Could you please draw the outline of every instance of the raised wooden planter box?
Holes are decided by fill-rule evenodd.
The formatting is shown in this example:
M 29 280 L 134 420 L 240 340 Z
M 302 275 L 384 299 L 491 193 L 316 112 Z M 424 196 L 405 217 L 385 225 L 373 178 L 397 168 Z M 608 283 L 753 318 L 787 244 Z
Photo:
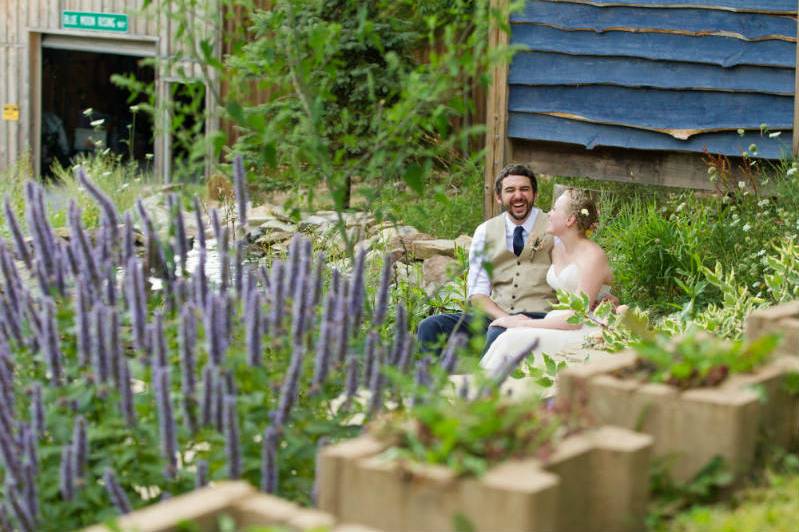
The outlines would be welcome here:
M 782 334 L 782 340 L 776 349 L 777 353 L 786 355 L 799 356 L 799 301 L 794 301 L 753 312 L 747 318 L 745 326 L 745 337 L 753 339 L 767 333 L 778 333 Z
M 162 532 L 186 530 L 218 531 L 220 517 L 224 515 L 233 519 L 238 529 L 253 526 L 280 526 L 281 530 L 296 531 L 367 532 L 371 529 L 360 526 L 337 525 L 334 517 L 321 511 L 302 508 L 286 500 L 258 492 L 246 482 L 224 481 L 144 508 L 121 517 L 116 522 L 113 529 L 100 524 L 86 529 L 87 532 L 95 532 L 115 530 L 143 532 Z
M 779 357 L 753 374 L 733 374 L 718 387 L 681 390 L 670 385 L 618 378 L 612 373 L 630 367 L 636 362 L 636 354 L 630 351 L 608 359 L 566 369 L 559 374 L 559 401 L 575 401 L 586 405 L 589 415 L 597 425 L 612 425 L 638 431 L 654 437 L 654 456 L 666 458 L 673 480 L 688 481 L 716 456 L 723 458 L 737 479 L 751 469 L 758 443 L 765 441 L 772 445 L 786 446 L 795 440 L 799 431 L 799 397 L 790 393 L 785 387 L 787 375 L 799 369 L 799 357 Z
M 323 450 L 320 456 L 319 485 L 319 507 L 343 521 L 357 523 L 392 532 L 442 532 L 454 530 L 457 517 L 468 520 L 476 531 L 487 532 L 541 531 L 545 532 L 630 531 L 643 530 L 649 490 L 648 483 L 651 437 L 615 427 L 603 427 L 566 438 L 546 463 L 533 459 L 506 462 L 491 469 L 480 478 L 459 477 L 447 467 L 423 465 L 404 466 L 383 456 L 385 445 L 370 436 L 363 436 Z

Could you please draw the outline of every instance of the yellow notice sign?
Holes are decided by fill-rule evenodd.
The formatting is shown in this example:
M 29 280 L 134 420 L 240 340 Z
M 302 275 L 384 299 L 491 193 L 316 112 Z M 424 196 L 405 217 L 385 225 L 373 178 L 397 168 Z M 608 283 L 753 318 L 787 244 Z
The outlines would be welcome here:
M 4 104 L 3 106 L 2 119 L 8 121 L 19 121 L 19 106 L 16 104 Z

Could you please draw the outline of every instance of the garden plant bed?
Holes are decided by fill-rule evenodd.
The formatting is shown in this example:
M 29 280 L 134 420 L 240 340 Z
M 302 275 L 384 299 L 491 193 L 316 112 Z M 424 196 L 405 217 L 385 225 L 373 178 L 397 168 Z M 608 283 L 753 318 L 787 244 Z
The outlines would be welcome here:
M 649 490 L 648 475 L 652 438 L 616 427 L 601 427 L 570 436 L 558 444 L 546 461 L 534 459 L 510 460 L 491 467 L 481 478 L 460 476 L 447 467 L 391 460 L 384 453 L 388 445 L 368 435 L 324 449 L 319 457 L 319 508 L 334 515 L 340 520 L 397 532 L 418 532 L 462 529 L 467 521 L 475 531 L 584 531 L 597 530 L 631 531 L 643 529 Z
M 786 355 L 799 356 L 799 300 L 752 312 L 747 318 L 745 328 L 745 337 L 753 339 L 767 333 L 780 333 L 783 337 L 777 349 L 778 353 Z
M 752 373 L 731 374 L 717 386 L 683 389 L 669 384 L 646 382 L 636 378 L 640 364 L 638 355 L 631 350 L 611 358 L 582 366 L 568 368 L 559 374 L 559 400 L 566 404 L 576 400 L 587 405 L 589 415 L 597 425 L 614 425 L 654 436 L 654 456 L 667 459 L 668 470 L 675 481 L 686 481 L 692 478 L 717 455 L 723 459 L 736 479 L 750 471 L 759 444 L 765 440 L 771 445 L 786 446 L 796 439 L 799 429 L 799 397 L 788 390 L 787 384 L 799 369 L 799 357 L 776 357 Z
M 244 530 L 251 527 L 278 526 L 287 531 L 326 530 L 337 532 L 368 532 L 364 527 L 358 526 L 335 525 L 335 519 L 330 515 L 320 511 L 304 508 L 280 498 L 260 493 L 247 483 L 240 481 L 225 481 L 202 489 L 152 505 L 121 517 L 110 526 L 98 525 L 88 528 L 86 532 L 97 532 L 109 530 L 135 530 L 139 532 L 163 532 L 179 530 L 215 531 L 220 529 L 220 520 L 226 518 L 234 522 L 237 530 Z

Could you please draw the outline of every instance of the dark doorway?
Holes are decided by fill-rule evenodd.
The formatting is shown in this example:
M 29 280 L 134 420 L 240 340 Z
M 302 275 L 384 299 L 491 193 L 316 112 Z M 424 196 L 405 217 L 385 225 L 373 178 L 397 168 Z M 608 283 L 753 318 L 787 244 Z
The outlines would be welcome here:
M 107 148 L 127 160 L 132 159 L 144 164 L 153 152 L 153 126 L 149 114 L 142 111 L 134 113 L 130 107 L 144 102 L 129 101 L 130 92 L 111 83 L 112 74 L 131 75 L 143 83 L 152 84 L 155 78 L 152 67 L 141 65 L 141 58 L 125 55 L 42 48 L 42 132 L 41 163 L 42 175 L 50 175 L 52 165 L 57 161 L 66 166 L 75 155 Z
M 205 166 L 205 107 L 206 91 L 205 84 L 199 80 L 191 82 L 178 82 L 170 83 L 171 99 L 171 124 L 170 139 L 172 162 L 171 172 L 172 180 L 177 181 L 197 181 L 202 179 Z

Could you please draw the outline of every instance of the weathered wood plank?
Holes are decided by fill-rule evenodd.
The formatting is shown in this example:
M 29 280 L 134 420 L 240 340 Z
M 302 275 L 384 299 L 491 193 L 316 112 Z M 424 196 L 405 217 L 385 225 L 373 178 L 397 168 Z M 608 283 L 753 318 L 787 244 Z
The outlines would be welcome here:
M 486 160 L 484 176 L 484 215 L 486 219 L 496 215 L 497 208 L 493 199 L 493 182 L 495 177 L 510 158 L 510 143 L 507 136 L 508 104 L 508 66 L 506 62 L 493 66 L 491 73 L 492 81 L 488 91 L 486 107 Z M 491 26 L 489 34 L 489 47 L 494 48 L 507 45 L 509 40 L 508 28 L 494 21 Z M 491 0 L 491 10 L 502 13 L 506 12 L 508 5 L 508 0 Z
M 746 132 L 740 136 L 736 132 L 722 133 L 710 133 L 694 136 L 687 140 L 678 140 L 668 135 L 649 131 L 619 126 L 588 123 L 556 117 L 536 114 L 510 112 L 507 136 L 516 139 L 536 140 L 576 144 L 592 149 L 600 146 L 660 151 L 696 152 L 701 153 L 706 150 L 711 153 L 737 157 L 754 143 L 758 148 L 758 156 L 767 159 L 779 159 L 790 155 L 790 135 L 783 132 L 781 136 L 773 138 L 753 132 Z
M 794 68 L 794 76 L 795 80 L 794 91 L 793 125 L 792 152 L 793 157 L 796 158 L 799 154 L 799 98 L 796 97 L 799 95 L 799 71 Z M 796 64 L 799 65 L 799 45 L 796 48 Z M 799 17 L 797 20 L 797 26 L 799 29 Z
M 793 18 L 779 15 L 747 14 L 686 8 L 682 9 L 656 9 L 636 7 L 598 7 L 584 4 L 556 3 L 540 0 L 526 0 L 523 11 L 511 17 L 512 23 L 534 23 L 562 29 L 587 30 L 602 32 L 610 30 L 659 32 L 698 35 L 719 35 L 753 41 L 767 39 L 796 40 L 796 23 Z
M 514 140 L 514 161 L 530 164 L 535 172 L 546 175 L 589 178 L 594 179 L 673 187 L 712 190 L 714 185 L 708 180 L 707 167 L 700 154 L 692 154 L 629 150 L 614 148 L 598 148 L 590 150 L 577 146 L 558 143 Z M 740 159 L 731 159 L 734 180 L 740 175 Z
M 746 65 L 795 68 L 795 45 L 789 42 L 772 40 L 768 41 L 749 42 L 717 36 L 695 37 L 654 33 L 635 33 L 616 31 L 601 33 L 589 31 L 564 31 L 544 26 L 528 24 L 512 24 L 511 42 L 533 51 L 556 52 L 573 55 L 636 57 L 645 59 L 678 61 L 707 64 L 714 64 L 726 67 Z
M 515 55 L 510 68 L 509 83 L 520 85 L 566 85 L 603 84 L 634 87 L 645 87 L 667 89 L 735 91 L 792 96 L 794 92 L 794 70 L 787 68 L 775 68 L 744 66 L 724 68 L 718 66 L 666 61 L 654 61 L 643 59 L 611 57 L 581 56 L 543 52 L 522 52 Z
M 509 111 L 539 113 L 561 113 L 580 116 L 595 122 L 613 124 L 650 129 L 675 131 L 672 135 L 678 138 L 688 137 L 694 132 L 713 130 L 758 129 L 765 123 L 772 129 L 792 129 L 793 98 L 785 96 L 766 95 L 753 93 L 740 93 L 697 91 L 680 91 L 595 85 L 542 87 L 513 85 L 510 88 Z
M 793 0 L 547 0 L 556 3 L 574 3 L 598 6 L 634 6 L 654 8 L 679 8 L 688 7 L 737 12 L 783 14 L 796 14 L 796 6 Z

